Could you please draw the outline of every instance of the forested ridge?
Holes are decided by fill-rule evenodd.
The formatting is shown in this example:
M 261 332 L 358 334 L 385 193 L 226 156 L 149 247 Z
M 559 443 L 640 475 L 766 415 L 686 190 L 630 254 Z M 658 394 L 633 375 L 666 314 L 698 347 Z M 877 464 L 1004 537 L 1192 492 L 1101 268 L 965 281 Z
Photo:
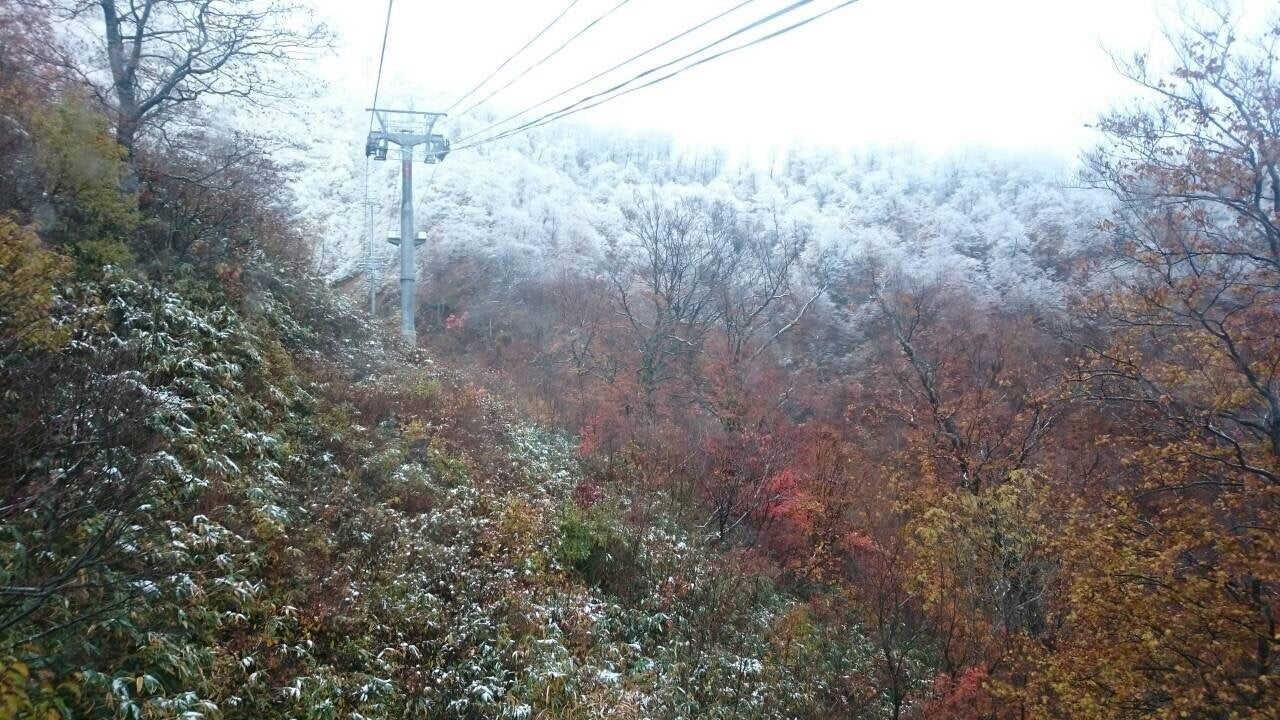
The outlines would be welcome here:
M 366 266 L 360 147 L 341 130 L 366 118 L 309 114 L 311 146 L 245 130 L 256 103 L 287 96 L 331 35 L 301 4 L 0 1 L 0 718 L 916 718 L 932 720 L 1280 718 L 1280 96 L 1274 76 L 1280 24 L 1245 36 L 1229 13 L 1191 12 L 1169 34 L 1173 66 L 1121 60 L 1135 99 L 1097 120 L 1103 141 L 1076 167 L 988 151 L 938 158 L 906 149 L 852 152 L 798 147 L 762 163 L 564 123 L 453 155 L 419 187 L 418 208 L 429 237 L 419 259 L 417 347 L 401 342 L 389 252 Z M 390 168 L 373 162 L 370 188 L 390 209 Z M 372 279 L 381 308 L 370 315 L 365 288 Z

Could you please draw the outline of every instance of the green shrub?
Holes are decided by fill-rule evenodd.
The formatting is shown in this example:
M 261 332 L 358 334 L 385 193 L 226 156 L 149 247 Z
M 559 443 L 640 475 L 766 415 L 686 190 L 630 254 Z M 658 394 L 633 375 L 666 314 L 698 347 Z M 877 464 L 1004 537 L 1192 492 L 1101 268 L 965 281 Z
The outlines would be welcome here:
M 81 277 L 92 279 L 99 277 L 103 268 L 110 267 L 125 269 L 132 268 L 137 259 L 124 241 L 113 239 L 90 239 L 74 243 L 69 247 L 71 256 L 75 259 L 78 273 Z
M 640 571 L 636 541 L 622 529 L 618 520 L 597 509 L 584 510 L 572 505 L 567 508 L 559 525 L 558 555 L 564 565 L 571 568 L 589 585 L 614 595 L 627 595 Z

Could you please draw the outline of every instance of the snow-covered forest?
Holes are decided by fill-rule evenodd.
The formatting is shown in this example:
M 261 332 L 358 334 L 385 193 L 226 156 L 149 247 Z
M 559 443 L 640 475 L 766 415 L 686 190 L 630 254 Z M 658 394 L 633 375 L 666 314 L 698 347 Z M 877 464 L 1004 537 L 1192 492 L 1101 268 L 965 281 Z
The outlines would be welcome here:
M 767 162 L 727 161 L 728 150 L 679 151 L 669 138 L 597 132 L 584 125 L 551 128 L 471 151 L 424 173 L 429 182 L 414 203 L 429 236 L 421 266 L 425 271 L 464 258 L 498 274 L 546 279 L 565 266 L 597 273 L 608 242 L 623 232 L 622 208 L 642 197 L 693 198 L 724 205 L 755 222 L 803 228 L 809 237 L 805 260 L 814 269 L 874 257 L 915 277 L 951 276 L 993 302 L 1061 304 L 1071 264 L 1087 253 L 1111 201 L 1107 194 L 1087 188 L 1079 166 L 1051 159 L 980 150 L 943 158 L 902 147 L 862 150 L 796 148 Z M 366 162 L 360 145 L 350 142 L 350 128 L 361 123 L 360 113 L 319 114 L 329 122 L 310 131 L 326 141 L 296 161 L 303 168 L 292 186 L 301 220 L 326 242 L 324 272 L 339 282 L 364 274 L 371 220 L 364 211 Z M 368 183 L 375 207 L 372 225 L 380 291 L 395 293 L 397 251 L 384 240 L 388 230 L 398 231 L 398 163 L 372 163 Z
M 410 138 L 350 101 L 343 44 L 316 7 L 279 0 L 0 0 L 0 718 L 438 719 L 1277 720 L 1280 716 L 1280 252 L 1280 13 L 1263 24 L 1223 1 L 1184 7 L 1165 27 L 1162 49 L 1114 60 L 1130 94 L 1091 121 L 1098 141 L 1071 161 L 1049 152 L 802 140 L 755 150 L 597 124 L 588 112 L 472 142 L 521 103 L 470 108 Z M 389 139 L 415 143 L 412 230 L 426 234 L 407 278 L 402 265 L 401 157 Z M 775 35 L 815 30 L 852 2 L 815 1 L 775 7 Z

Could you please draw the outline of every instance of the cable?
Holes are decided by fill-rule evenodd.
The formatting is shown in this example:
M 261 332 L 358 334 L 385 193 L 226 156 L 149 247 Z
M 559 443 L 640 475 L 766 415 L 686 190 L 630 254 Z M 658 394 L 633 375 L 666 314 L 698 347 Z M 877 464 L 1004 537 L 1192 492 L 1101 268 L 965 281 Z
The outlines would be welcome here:
M 575 102 L 553 111 L 517 127 L 486 139 L 458 146 L 453 149 L 466 149 L 507 137 L 548 123 L 577 112 L 591 108 L 632 91 L 646 87 L 666 79 L 700 63 L 694 64 L 651 82 L 620 92 L 623 88 L 641 79 L 694 57 L 726 41 L 794 11 L 812 2 L 814 0 L 798 0 L 793 3 L 688 53 L 675 59 L 648 69 L 624 81 L 602 91 L 586 96 Z M 727 52 L 745 47 L 741 46 Z M 600 98 L 606 99 L 592 103 Z M 716 54 L 712 59 L 722 54 Z
M 454 109 L 488 82 L 513 60 L 528 48 L 548 31 L 557 23 L 577 4 L 580 0 L 571 0 L 563 10 L 518 50 L 501 63 L 498 67 L 479 83 L 445 110 L 446 114 L 451 113 Z
M 396 4 L 396 0 L 387 0 L 387 22 L 383 22 L 383 47 L 378 54 L 378 75 L 374 79 L 374 100 L 370 108 L 378 107 L 378 95 L 383 87 L 383 64 L 387 57 L 387 38 L 392 30 L 392 5 Z M 365 205 L 369 204 L 369 155 L 366 151 L 365 158 Z M 374 111 L 369 110 L 369 132 L 374 132 Z
M 586 97 L 559 110 L 549 113 L 513 129 L 485 139 L 455 147 L 454 151 L 472 148 L 511 136 L 600 105 L 632 92 L 655 85 L 691 69 L 725 56 L 775 38 L 819 19 L 859 0 L 846 0 L 820 13 L 750 41 L 706 57 L 641 85 L 613 93 L 642 78 L 695 56 L 721 43 L 810 3 L 813 0 L 799 0 L 794 3 L 677 59 L 645 71 L 607 90 Z
M 858 0 L 847 0 L 816 15 L 743 44 L 704 58 L 663 76 L 585 106 L 577 107 L 582 101 L 574 104 L 573 109 L 549 114 L 533 122 L 490 138 L 453 148 L 456 150 L 465 150 L 512 136 L 521 132 L 545 125 L 573 114 L 593 108 L 633 92 L 653 86 L 694 68 L 738 51 L 743 50 L 777 37 L 817 20 L 835 11 L 858 2 Z
M 497 127 L 507 123 L 590 83 L 670 44 L 706 26 L 723 18 L 757 0 L 744 0 L 735 5 L 670 38 L 610 67 L 579 83 L 501 120 L 495 122 L 480 130 L 470 133 L 457 141 L 463 143 L 472 138 L 484 134 Z
M 365 217 L 366 244 L 368 248 L 367 267 L 366 272 L 372 273 L 373 222 L 372 205 L 369 195 L 369 185 L 368 180 L 370 165 L 370 158 L 366 152 L 363 177 L 363 186 L 364 202 L 362 206 Z M 368 132 L 372 133 L 375 115 L 372 109 L 377 107 L 381 80 L 389 34 L 389 30 L 394 0 L 388 0 L 378 67 L 375 79 L 375 85 L 369 118 Z
M 376 108 L 380 89 L 380 84 L 387 44 L 391 14 L 394 0 L 388 0 L 386 17 L 384 27 L 384 32 L 375 84 L 375 88 L 371 108 Z M 372 132 L 374 120 L 374 114 L 371 110 L 369 122 L 369 132 Z
M 422 206 L 426 204 L 427 200 L 427 194 L 433 187 L 436 175 L 440 167 L 443 163 L 439 162 L 434 165 L 431 173 L 422 189 L 422 195 L 415 208 L 415 213 L 421 210 Z
M 530 66 L 500 87 L 456 116 L 455 120 L 467 115 L 496 95 L 506 89 L 529 73 L 549 60 L 582 35 L 622 7 L 628 4 L 632 0 L 622 0 L 593 20 L 550 53 Z

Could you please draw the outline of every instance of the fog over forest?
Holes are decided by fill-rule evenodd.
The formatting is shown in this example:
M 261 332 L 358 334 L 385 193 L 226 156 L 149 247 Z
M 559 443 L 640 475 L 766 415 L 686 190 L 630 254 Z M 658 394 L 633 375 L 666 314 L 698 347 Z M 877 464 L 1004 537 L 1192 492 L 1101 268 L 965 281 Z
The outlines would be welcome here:
M 0 0 L 0 718 L 132 720 L 491 720 L 1280 720 L 1280 5 L 1272 0 L 1087 0 L 1061 5 L 1020 0 L 479 0 L 455 4 L 299 0 Z
M 680 152 L 668 138 L 599 133 L 577 125 L 470 152 L 463 162 L 446 165 L 414 201 L 429 238 L 422 267 L 436 268 L 465 256 L 498 273 L 537 274 L 572 266 L 592 274 L 609 240 L 623 232 L 621 208 L 641 197 L 692 198 L 725 205 L 754 222 L 805 228 L 813 239 L 805 254 L 815 266 L 873 256 L 922 278 L 949 274 L 993 300 L 1058 302 L 1068 263 L 1085 251 L 1110 204 L 1107 195 L 1086 187 L 1079 168 L 1047 157 L 978 150 L 941 158 L 902 147 L 864 150 L 795 149 L 773 158 L 770 166 L 728 160 L 729 152 Z M 303 222 L 311 224 L 325 245 L 325 271 L 340 280 L 359 272 L 368 253 L 369 218 L 362 212 L 364 161 L 360 147 L 334 140 L 333 151 L 303 161 L 313 165 L 293 186 Z M 370 168 L 370 191 L 377 204 L 374 210 L 374 255 L 382 261 L 384 292 L 395 293 L 395 249 L 383 240 L 388 229 L 398 229 L 398 167 L 391 163 Z M 359 119 L 354 113 L 334 120 L 333 135 L 342 138 Z

